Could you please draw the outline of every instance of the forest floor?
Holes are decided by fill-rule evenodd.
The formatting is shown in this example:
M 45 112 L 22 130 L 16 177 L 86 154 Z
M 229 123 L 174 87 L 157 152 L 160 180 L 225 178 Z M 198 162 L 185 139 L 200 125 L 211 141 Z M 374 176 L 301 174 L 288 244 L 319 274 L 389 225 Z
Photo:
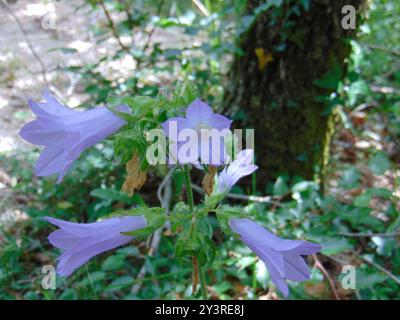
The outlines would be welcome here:
M 22 150 L 29 150 L 34 147 L 19 137 L 18 132 L 23 125 L 34 117 L 28 106 L 29 99 L 37 101 L 41 99 L 42 90 L 48 88 L 70 107 L 79 106 L 90 97 L 82 91 L 79 74 L 71 72 L 64 72 L 63 68 L 76 65 L 85 65 L 96 62 L 100 56 L 113 57 L 117 43 L 115 38 L 111 37 L 97 44 L 92 28 L 99 23 L 107 23 L 103 11 L 93 10 L 81 0 L 49 2 L 45 4 L 40 1 L 20 1 L 11 2 L 5 7 L 1 4 L 0 27 L 1 31 L 0 36 L 0 153 L 14 154 Z M 13 220 L 23 216 L 15 201 L 12 189 L 15 183 L 14 178 L 10 176 L 0 166 L 0 191 L 2 198 L 0 205 L 0 221 Z M 115 77 L 126 78 L 135 71 L 135 62 L 130 59 L 124 59 L 120 61 L 108 61 L 100 72 Z M 158 30 L 153 35 L 152 40 L 168 46 L 168 42 L 172 39 L 175 46 L 180 42 L 183 46 L 188 40 L 183 36 L 174 32 Z M 139 33 L 125 37 L 120 37 L 124 44 L 142 44 L 146 39 Z M 120 18 L 114 15 L 115 22 Z
M 75 82 L 68 74 L 59 75 L 55 72 L 61 65 L 72 63 L 75 57 L 71 55 L 65 55 L 53 49 L 77 43 L 85 42 L 87 34 L 85 30 L 91 22 L 87 14 L 83 11 L 76 11 L 76 8 L 83 2 L 74 0 L 66 2 L 52 2 L 45 5 L 40 2 L 28 1 L 23 0 L 8 4 L 8 8 L 0 5 L 0 27 L 1 31 L 0 36 L 0 153 L 14 153 L 34 147 L 17 136 L 20 129 L 33 115 L 28 107 L 28 99 L 39 100 L 43 89 L 47 87 L 54 90 L 60 87 L 67 88 L 61 91 L 64 98 L 72 95 Z M 15 204 L 12 191 L 13 178 L 0 168 L 0 191 L 3 196 L 0 206 L 0 222 L 6 220 L 13 220 L 24 216 Z M 47 16 L 55 19 L 47 26 L 54 27 L 47 30 L 43 19 Z M 82 52 L 82 59 L 89 58 L 90 52 Z M 74 99 L 78 99 L 80 95 L 74 95 Z M 88 15 L 92 20 L 96 17 Z M 44 73 L 47 78 L 44 82 Z M 79 104 L 79 100 L 74 103 Z

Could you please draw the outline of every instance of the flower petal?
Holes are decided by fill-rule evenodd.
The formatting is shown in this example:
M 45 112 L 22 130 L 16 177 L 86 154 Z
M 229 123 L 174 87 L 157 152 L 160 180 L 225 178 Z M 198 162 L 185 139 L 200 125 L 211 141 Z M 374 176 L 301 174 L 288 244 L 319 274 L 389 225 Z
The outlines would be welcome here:
M 20 134 L 24 139 L 32 143 L 46 146 L 41 155 L 36 165 L 36 174 L 39 176 L 47 176 L 55 173 L 59 173 L 58 180 L 59 183 L 73 163 L 80 155 L 84 150 L 114 133 L 127 123 L 126 121 L 115 114 L 105 107 L 99 107 L 84 111 L 77 111 L 69 108 L 61 104 L 48 90 L 43 93 L 46 102 L 40 103 L 29 100 L 29 106 L 36 115 L 38 119 L 29 123 L 21 129 Z M 117 107 L 117 111 L 130 113 L 131 111 L 129 107 L 125 105 L 121 105 Z
M 306 263 L 302 257 L 293 253 L 288 253 L 290 254 L 284 254 L 285 266 L 285 278 L 295 281 L 303 281 L 309 279 L 310 275 L 310 272 L 308 267 Z
M 80 113 L 71 118 L 69 122 L 69 127 L 67 131 L 72 132 L 71 138 L 75 135 L 79 134 L 79 139 L 75 137 L 75 140 L 65 143 L 66 147 L 66 159 L 71 160 L 77 159 L 84 150 L 105 139 L 117 131 L 126 124 L 125 120 L 117 116 L 105 107 L 98 107 Z
M 260 225 L 253 221 L 244 217 L 243 219 L 230 219 L 229 224 L 233 231 L 241 235 L 243 234 L 247 235 L 251 235 L 255 238 L 262 239 L 269 247 L 273 248 L 283 240 L 272 233 L 268 231 Z
M 274 244 L 277 240 L 273 237 L 280 239 L 272 234 L 269 234 L 266 230 L 256 223 L 248 219 L 230 219 L 229 224 L 233 231 L 237 233 L 241 236 L 241 240 L 253 251 L 265 262 L 267 261 L 274 266 L 277 271 L 281 276 L 285 276 L 285 267 L 283 255 L 279 252 L 274 249 Z
M 45 217 L 44 219 L 71 234 L 82 237 L 86 237 L 101 236 L 105 234 L 117 234 L 123 232 L 127 232 L 143 228 L 147 226 L 147 222 L 144 216 L 125 216 L 123 217 L 116 217 L 108 219 L 93 223 L 75 223 L 54 218 L 50 217 Z
M 209 125 L 213 128 L 215 128 L 219 130 L 228 129 L 229 129 L 232 123 L 232 120 L 230 120 L 226 117 L 222 115 L 218 114 L 213 114 L 210 120 L 210 121 Z
M 284 277 L 282 277 L 276 269 L 273 264 L 268 261 L 264 261 L 265 264 L 270 274 L 272 282 L 274 283 L 281 292 L 285 298 L 288 297 L 289 293 L 289 289 Z
M 226 192 L 230 190 L 232 186 L 238 182 L 241 178 L 251 174 L 259 168 L 256 165 L 252 164 L 253 160 L 253 150 L 249 149 L 245 149 L 238 153 L 235 160 L 224 169 L 217 177 L 218 185 L 219 192 Z
M 63 131 L 57 126 L 53 124 L 49 124 L 42 120 L 36 120 L 26 124 L 20 131 L 19 134 L 23 139 L 33 144 L 40 145 L 50 145 L 58 143 L 63 139 L 64 135 Z
M 95 256 L 104 252 L 118 247 L 126 244 L 131 241 L 133 237 L 123 235 L 119 235 L 109 238 L 99 239 L 95 239 L 96 241 L 90 245 L 82 246 L 87 239 L 82 239 L 74 248 L 70 249 L 63 254 L 57 266 L 57 272 L 62 276 L 68 276 L 73 273 L 76 269 L 80 267 L 88 261 Z
M 283 277 L 285 276 L 285 265 L 284 258 L 282 254 L 270 248 L 260 239 L 254 238 L 250 239 L 246 238 L 242 238 L 243 242 L 254 252 L 255 252 L 260 259 L 274 266 L 275 270 Z
M 63 146 L 61 145 L 56 147 L 45 147 L 45 148 L 40 155 L 35 167 L 35 174 L 38 176 L 46 176 L 54 174 L 65 170 L 66 167 L 70 166 L 72 162 L 65 159 Z
M 162 128 L 166 136 L 173 141 L 177 142 L 178 140 L 178 135 L 181 130 L 189 128 L 189 124 L 188 124 L 186 119 L 181 117 L 174 117 L 176 118 L 171 118 L 167 120 L 162 124 Z
M 186 111 L 186 118 L 189 126 L 194 129 L 199 129 L 199 125 L 201 124 L 208 125 L 210 129 L 211 128 L 212 128 L 211 124 L 213 123 L 213 118 L 214 114 L 210 106 L 205 103 L 199 99 L 197 98 L 189 105 Z
M 322 249 L 321 245 L 314 243 L 306 241 L 301 241 L 300 245 L 298 246 L 294 249 L 292 251 L 300 255 L 306 255 L 313 254 L 321 250 Z
M 35 115 L 39 118 L 52 118 L 67 117 L 75 114 L 77 111 L 69 108 L 63 105 L 47 90 L 43 91 L 43 96 L 46 102 L 41 102 L 37 103 L 32 100 L 29 100 L 28 104 Z
M 50 234 L 48 237 L 49 242 L 54 246 L 62 250 L 66 250 L 73 247 L 74 246 L 79 242 L 80 238 L 61 229 L 58 229 Z

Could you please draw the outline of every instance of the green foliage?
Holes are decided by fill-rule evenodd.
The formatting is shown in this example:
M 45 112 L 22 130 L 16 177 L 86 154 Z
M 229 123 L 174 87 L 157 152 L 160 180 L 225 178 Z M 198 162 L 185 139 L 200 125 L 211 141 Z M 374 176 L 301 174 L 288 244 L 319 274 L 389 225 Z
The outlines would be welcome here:
M 77 162 L 61 184 L 56 185 L 53 179 L 36 179 L 31 172 L 39 152 L 0 154 L 0 166 L 13 177 L 12 196 L 0 205 L 2 210 L 14 201 L 27 217 L 10 226 L 1 225 L 0 234 L 0 299 L 165 299 L 190 298 L 192 269 L 190 257 L 195 256 L 206 269 L 212 293 L 219 299 L 256 299 L 270 289 L 269 275 L 264 266 L 250 251 L 239 242 L 228 226 L 228 218 L 249 216 L 284 238 L 301 238 L 320 243 L 328 266 L 354 262 L 355 252 L 395 274 L 400 275 L 400 254 L 397 237 L 359 237 L 351 234 L 382 234 L 394 232 L 400 229 L 398 163 L 395 152 L 400 138 L 399 69 L 399 23 L 400 5 L 397 1 L 373 1 L 359 41 L 353 41 L 349 69 L 343 83 L 343 71 L 338 64 L 315 85 L 336 91 L 331 98 L 331 107 L 341 106 L 338 112 L 342 122 L 338 129 L 366 147 L 351 147 L 334 149 L 325 195 L 321 194 L 315 182 L 299 181 L 289 183 L 285 177 L 280 177 L 266 188 L 271 197 L 264 202 L 248 201 L 227 205 L 226 195 L 213 195 L 195 208 L 198 219 L 192 232 L 189 221 L 192 214 L 188 205 L 183 202 L 184 180 L 181 173 L 175 172 L 172 179 L 173 201 L 171 212 L 166 217 L 164 209 L 148 207 L 157 202 L 154 190 L 140 192 L 131 197 L 119 191 L 124 179 L 124 164 L 136 153 L 142 156 L 139 168 L 146 169 L 149 165 L 143 155 L 149 143 L 145 138 L 145 132 L 158 127 L 165 119 L 182 114 L 182 109 L 199 96 L 218 106 L 222 98 L 225 61 L 234 53 L 239 53 L 231 39 L 248 31 L 257 16 L 266 10 L 273 10 L 276 17 L 287 16 L 281 38 L 273 50 L 283 51 L 287 39 L 303 46 L 300 34 L 295 34 L 289 17 L 309 10 L 313 1 L 303 0 L 286 10 L 285 1 L 266 1 L 250 15 L 243 15 L 246 1 L 205 1 L 210 16 L 204 17 L 186 2 L 175 3 L 175 14 L 167 0 L 159 9 L 162 1 L 105 1 L 107 9 L 125 17 L 114 24 L 117 34 L 127 36 L 139 32 L 151 39 L 153 28 L 179 32 L 188 37 L 202 35 L 205 40 L 191 47 L 179 46 L 172 41 L 168 48 L 154 41 L 117 49 L 113 57 L 99 57 L 98 61 L 88 64 L 67 66 L 64 71 L 81 75 L 84 93 L 91 95 L 88 104 L 107 102 L 109 108 L 132 125 L 115 135 L 110 140 L 87 151 Z M 45 239 L 51 230 L 42 218 L 48 216 L 79 222 L 93 222 L 110 214 L 145 214 L 149 227 L 134 235 L 140 238 L 130 245 L 97 257 L 69 278 L 57 278 L 57 290 L 44 290 L 41 286 L 41 266 L 56 263 L 57 253 Z M 357 293 L 349 292 L 347 297 L 367 299 L 396 299 L 399 295 L 399 285 L 385 273 L 364 261 L 357 260 Z M 303 283 L 290 282 L 292 299 L 329 298 L 325 293 L 313 294 L 311 288 L 324 281 L 324 275 L 314 267 L 310 280 Z M 131 56 L 139 67 L 134 74 L 116 81 L 101 71 L 103 65 Z M 150 257 L 145 244 L 148 235 L 167 222 L 170 234 L 161 238 L 159 249 Z M 99 43 L 114 34 L 109 25 L 95 24 L 92 29 Z M 128 115 L 115 109 L 123 103 L 132 111 Z M 98 1 L 87 1 L 93 10 L 102 10 Z M 336 270 L 327 270 L 333 274 L 338 286 L 342 275 Z M 250 187 L 236 188 L 231 192 L 249 193 Z M 179 79 L 191 79 L 195 81 L 181 81 L 174 91 L 170 89 Z M 150 183 L 157 185 L 161 179 L 155 173 Z M 143 265 L 147 268 L 144 278 L 137 278 Z M 72 48 L 59 48 L 65 54 L 75 54 Z M 140 284 L 141 290 L 132 293 L 132 286 Z

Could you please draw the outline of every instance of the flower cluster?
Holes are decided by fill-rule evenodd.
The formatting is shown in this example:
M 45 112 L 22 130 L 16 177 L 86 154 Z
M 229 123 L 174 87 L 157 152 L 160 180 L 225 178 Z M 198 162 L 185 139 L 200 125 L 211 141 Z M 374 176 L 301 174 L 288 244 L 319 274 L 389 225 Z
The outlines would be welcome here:
M 195 99 L 188 105 L 184 117 L 173 117 L 160 124 L 170 144 L 174 146 L 168 156 L 174 159 L 179 166 L 183 166 L 190 211 L 193 216 L 189 221 L 191 225 L 189 236 L 185 240 L 198 239 L 192 235 L 196 230 L 195 224 L 198 217 L 198 209 L 194 206 L 188 169 L 190 165 L 206 171 L 208 187 L 206 197 L 218 199 L 215 203 L 205 201 L 207 212 L 213 210 L 218 213 L 221 207 L 216 207 L 240 179 L 253 173 L 259 168 L 254 164 L 254 151 L 249 148 L 241 151 L 231 160 L 225 140 L 226 134 L 230 132 L 231 120 L 222 115 L 214 113 L 210 107 L 199 99 Z M 35 174 L 39 176 L 58 174 L 57 183 L 61 181 L 72 165 L 84 150 L 116 133 L 122 128 L 130 125 L 125 120 L 105 107 L 98 107 L 83 112 L 70 109 L 62 104 L 48 92 L 44 92 L 45 103 L 38 103 L 30 101 L 29 104 L 37 119 L 25 125 L 19 135 L 31 143 L 45 146 L 36 164 Z M 51 244 L 60 249 L 62 253 L 58 259 L 57 272 L 63 276 L 68 276 L 96 255 L 129 243 L 137 232 L 146 230 L 151 232 L 164 224 L 166 218 L 144 213 L 144 208 L 136 208 L 144 214 L 129 214 L 118 217 L 113 217 L 93 223 L 73 223 L 49 217 L 44 219 L 59 228 L 47 237 Z M 281 239 L 241 213 L 236 213 L 226 218 L 227 233 L 236 235 L 265 263 L 273 282 L 285 297 L 290 292 L 285 280 L 302 281 L 309 279 L 310 275 L 304 256 L 315 253 L 321 249 L 320 245 L 305 241 Z M 134 114 L 133 106 L 120 105 L 115 108 L 120 113 Z M 215 131 L 220 142 L 215 145 L 211 134 L 204 134 L 204 130 Z M 190 137 L 194 131 L 196 136 L 187 144 L 182 137 Z M 192 153 L 187 156 L 188 144 Z M 133 156 L 137 168 L 139 160 Z M 190 245 L 184 241 L 185 246 Z

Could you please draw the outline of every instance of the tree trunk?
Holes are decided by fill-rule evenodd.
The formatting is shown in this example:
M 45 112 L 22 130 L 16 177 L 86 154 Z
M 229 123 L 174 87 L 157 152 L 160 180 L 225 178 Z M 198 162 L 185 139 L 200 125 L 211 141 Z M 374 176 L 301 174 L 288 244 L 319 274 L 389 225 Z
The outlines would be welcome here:
M 329 143 L 333 128 L 332 113 L 327 98 L 336 88 L 338 82 L 345 72 L 346 60 L 350 52 L 350 46 L 347 40 L 355 35 L 355 29 L 342 29 L 342 18 L 347 15 L 341 13 L 343 6 L 350 4 L 358 11 L 363 0 L 311 0 L 308 7 L 302 4 L 308 1 L 285 1 L 279 6 L 272 7 L 260 14 L 240 39 L 240 47 L 243 53 L 235 57 L 230 74 L 224 101 L 224 108 L 232 113 L 242 109 L 245 113 L 244 120 L 239 120 L 239 128 L 255 128 L 255 147 L 256 161 L 260 168 L 257 173 L 258 186 L 265 186 L 266 181 L 271 181 L 280 175 L 287 175 L 292 178 L 298 176 L 307 179 L 312 179 L 322 174 L 329 158 Z M 248 0 L 247 14 L 253 14 L 265 0 Z

